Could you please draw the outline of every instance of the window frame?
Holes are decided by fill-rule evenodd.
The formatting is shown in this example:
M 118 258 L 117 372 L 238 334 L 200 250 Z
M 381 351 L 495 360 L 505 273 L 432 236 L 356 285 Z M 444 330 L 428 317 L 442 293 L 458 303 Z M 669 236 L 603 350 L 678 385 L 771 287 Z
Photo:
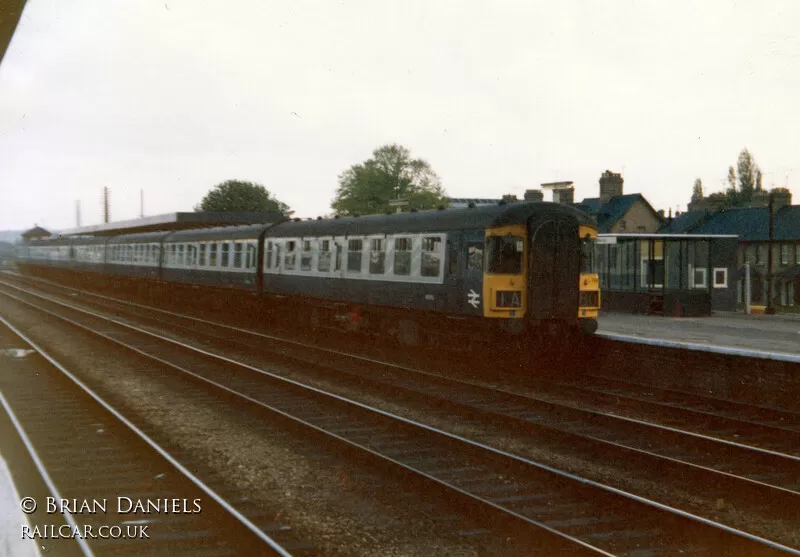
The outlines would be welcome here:
M 712 274 L 713 286 L 715 288 L 728 288 L 728 268 L 722 267 L 715 267 Z M 723 273 L 724 281 L 717 281 L 717 273 L 721 273 L 719 272 Z
M 364 275 L 364 266 L 365 260 L 364 253 L 365 237 L 347 237 L 344 250 L 345 254 L 344 259 L 346 263 L 343 267 L 344 272 L 346 276 L 355 275 Z M 351 254 L 357 253 L 359 254 L 358 269 L 351 268 Z M 358 250 L 354 250 L 350 247 L 358 241 L 359 248 Z

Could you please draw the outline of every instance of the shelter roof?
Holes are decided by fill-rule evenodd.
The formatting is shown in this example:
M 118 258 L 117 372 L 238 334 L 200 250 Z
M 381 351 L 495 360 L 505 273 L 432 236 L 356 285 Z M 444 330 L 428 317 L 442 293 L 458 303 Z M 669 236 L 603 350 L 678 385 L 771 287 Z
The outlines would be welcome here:
M 281 213 L 265 212 L 176 212 L 135 219 L 70 229 L 60 232 L 64 236 L 83 235 L 113 235 L 163 231 L 171 231 L 198 228 L 256 224 L 276 222 L 285 218 Z

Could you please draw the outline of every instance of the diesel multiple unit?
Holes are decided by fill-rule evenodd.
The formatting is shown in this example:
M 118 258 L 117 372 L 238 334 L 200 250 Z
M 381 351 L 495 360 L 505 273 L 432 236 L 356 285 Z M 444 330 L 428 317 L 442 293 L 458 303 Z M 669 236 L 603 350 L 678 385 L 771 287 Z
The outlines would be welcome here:
M 163 285 L 186 285 L 217 290 L 222 294 L 254 293 L 261 303 L 277 312 L 282 308 L 306 317 L 313 327 L 330 323 L 392 335 L 411 344 L 447 333 L 497 331 L 516 335 L 537 334 L 545 330 L 594 332 L 600 303 L 599 284 L 591 263 L 597 227 L 589 216 L 567 205 L 535 202 L 466 208 L 313 220 L 286 220 L 266 224 L 104 236 L 73 236 L 34 241 L 19 248 L 19 265 L 28 272 L 93 273 L 106 279 L 157 282 Z

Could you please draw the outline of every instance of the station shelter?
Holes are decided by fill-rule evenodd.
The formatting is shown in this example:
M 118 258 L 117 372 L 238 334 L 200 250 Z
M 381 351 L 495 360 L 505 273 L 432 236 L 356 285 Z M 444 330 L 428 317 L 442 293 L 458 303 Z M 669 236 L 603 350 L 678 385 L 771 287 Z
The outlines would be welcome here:
M 595 254 L 595 267 L 599 276 L 602 298 L 601 311 L 608 311 L 653 314 L 672 316 L 708 316 L 714 311 L 735 311 L 737 302 L 737 259 L 738 237 L 733 235 L 649 234 L 599 234 Z

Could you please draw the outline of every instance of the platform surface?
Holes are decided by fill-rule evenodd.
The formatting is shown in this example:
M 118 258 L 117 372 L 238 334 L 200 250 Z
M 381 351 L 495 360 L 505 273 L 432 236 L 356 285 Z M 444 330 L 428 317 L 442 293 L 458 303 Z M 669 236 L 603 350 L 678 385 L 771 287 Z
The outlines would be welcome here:
M 680 318 L 618 313 L 602 313 L 598 319 L 599 326 L 598 335 L 620 340 L 653 339 L 710 347 L 789 355 L 800 357 L 800 314 L 748 315 L 741 313 L 716 312 L 712 317 L 686 317 Z

